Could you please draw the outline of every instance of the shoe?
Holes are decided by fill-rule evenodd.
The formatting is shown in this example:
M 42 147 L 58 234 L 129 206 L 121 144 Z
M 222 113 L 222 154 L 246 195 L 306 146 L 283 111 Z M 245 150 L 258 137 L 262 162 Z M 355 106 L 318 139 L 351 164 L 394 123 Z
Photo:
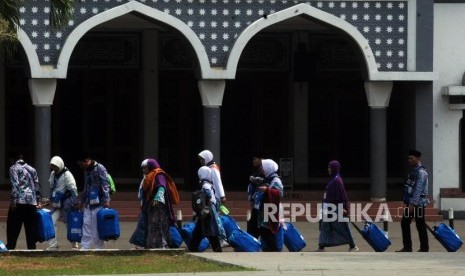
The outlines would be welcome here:
M 231 245 L 227 242 L 228 241 L 223 240 L 221 242 L 221 247 L 227 247 Z
M 45 249 L 47 251 L 57 251 L 58 250 L 58 246 L 50 246 Z
M 412 252 L 412 249 L 407 248 L 403 248 L 399 250 L 396 250 L 396 252 Z
M 427 249 L 422 249 L 418 250 L 418 252 L 429 252 L 429 250 Z
M 354 247 L 350 247 L 348 251 L 351 252 L 358 252 L 359 250 L 358 246 L 355 245 Z

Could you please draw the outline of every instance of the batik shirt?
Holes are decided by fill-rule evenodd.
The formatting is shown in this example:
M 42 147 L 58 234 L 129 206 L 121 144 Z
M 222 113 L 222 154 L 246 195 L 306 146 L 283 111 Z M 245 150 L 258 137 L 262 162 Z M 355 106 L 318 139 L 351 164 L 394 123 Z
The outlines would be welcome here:
M 85 206 L 88 206 L 92 209 L 100 206 L 104 203 L 108 203 L 110 200 L 110 186 L 109 181 L 107 175 L 107 171 L 104 166 L 96 162 L 91 169 L 86 169 L 85 174 L 85 185 L 83 193 L 81 199 Z
M 11 195 L 11 202 L 15 204 L 20 204 L 37 205 L 41 198 L 40 190 L 40 186 L 37 173 L 35 169 L 22 161 L 23 160 L 18 160 L 15 164 L 11 166 L 9 171 L 10 177 L 10 181 L 12 186 Z

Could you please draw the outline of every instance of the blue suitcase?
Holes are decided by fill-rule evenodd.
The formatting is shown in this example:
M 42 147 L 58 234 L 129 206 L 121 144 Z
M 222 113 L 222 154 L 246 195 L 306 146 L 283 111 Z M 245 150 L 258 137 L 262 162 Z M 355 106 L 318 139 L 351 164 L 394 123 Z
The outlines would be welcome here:
M 221 221 L 226 234 L 226 237 L 229 238 L 233 231 L 234 230 L 240 229 L 240 228 L 234 219 L 227 215 L 224 215 L 220 216 Z
M 193 232 L 195 228 L 196 224 L 194 222 L 190 222 L 190 223 L 185 224 L 179 232 L 186 245 L 189 244 L 192 238 Z M 199 246 L 199 252 L 203 252 L 208 248 L 209 244 L 208 238 L 205 237 L 201 242 Z
M 55 232 L 52 218 L 50 212 L 48 212 L 42 209 L 38 209 L 36 213 L 37 227 L 37 241 L 42 242 L 47 241 L 55 237 Z
M 110 240 L 117 240 L 120 236 L 119 218 L 117 211 L 111 208 L 103 208 L 97 212 L 97 224 L 99 239 L 107 241 Z
M 83 233 L 82 226 L 83 228 L 83 212 L 76 210 L 77 211 L 72 211 L 68 213 L 67 218 L 67 239 L 71 242 L 81 242 L 81 240 Z
M 181 245 L 183 241 L 181 236 L 176 226 L 170 226 L 170 235 L 171 241 L 169 246 L 172 248 L 179 248 Z
M 280 225 L 278 232 L 276 234 L 276 240 L 278 252 L 281 252 L 283 248 L 284 240 L 284 231 L 282 226 Z M 262 239 L 260 240 L 261 244 L 262 251 L 267 251 L 268 247 L 268 246 L 264 240 Z
M 286 223 L 286 228 L 288 228 L 284 230 L 284 244 L 287 248 L 289 252 L 298 252 L 302 250 L 306 245 L 306 243 L 303 237 L 294 226 L 290 223 Z
M 447 225 L 443 223 L 442 223 L 438 225 L 440 226 L 434 226 L 432 230 L 427 224 L 427 227 L 433 235 L 443 246 L 448 252 L 455 252 L 461 247 L 463 243 L 461 239 L 452 228 L 451 228 Z
M 391 243 L 382 230 L 374 224 L 369 222 L 367 222 L 361 231 L 362 236 L 370 245 L 376 252 L 384 252 L 391 244 Z
M 229 237 L 229 243 L 234 249 L 234 251 L 239 252 L 259 252 L 261 249 L 261 245 L 260 241 L 248 233 L 240 229 L 234 229 Z

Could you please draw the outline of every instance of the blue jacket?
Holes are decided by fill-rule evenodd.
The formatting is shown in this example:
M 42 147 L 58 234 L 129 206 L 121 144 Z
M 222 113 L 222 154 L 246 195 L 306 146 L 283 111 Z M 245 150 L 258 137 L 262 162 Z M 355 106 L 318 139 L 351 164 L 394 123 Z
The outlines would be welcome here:
M 409 204 L 415 206 L 421 206 L 423 207 L 428 205 L 429 204 L 428 193 L 428 173 L 427 173 L 425 168 L 420 164 L 413 170 L 417 170 L 416 175 L 415 181 L 412 192 L 412 195 L 410 199 Z

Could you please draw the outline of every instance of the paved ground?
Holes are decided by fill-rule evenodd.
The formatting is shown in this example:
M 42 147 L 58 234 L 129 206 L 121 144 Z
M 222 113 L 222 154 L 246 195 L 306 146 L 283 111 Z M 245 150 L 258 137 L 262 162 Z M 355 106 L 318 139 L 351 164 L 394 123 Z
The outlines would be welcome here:
M 193 254 L 194 255 L 214 260 L 262 270 L 255 272 L 242 272 L 220 273 L 221 276 L 238 275 L 266 276 L 283 274 L 288 275 L 371 275 L 381 276 L 402 275 L 465 275 L 465 251 L 464 247 L 455 253 L 447 253 L 439 243 L 430 235 L 430 253 L 395 253 L 394 251 L 402 247 L 400 227 L 400 223 L 391 223 L 389 233 L 390 239 L 393 244 L 385 253 L 375 253 L 363 239 L 353 230 L 353 234 L 361 252 L 347 253 L 347 246 L 332 248 L 323 253 L 319 252 L 311 252 L 317 248 L 318 238 L 318 224 L 298 222 L 294 225 L 301 231 L 308 244 L 302 253 L 234 253 L 230 247 L 225 248 L 225 252 L 221 254 L 209 252 Z M 114 242 L 108 242 L 107 248 L 130 249 L 134 247 L 127 242 L 135 226 L 132 222 L 121 223 L 121 238 Z M 63 225 L 59 225 L 58 238 L 62 249 L 68 249 Z M 456 230 L 460 236 L 465 237 L 465 220 L 455 220 Z M 219 275 L 215 273 L 155 274 L 159 276 L 176 275 L 188 276 L 192 275 L 201 276 Z M 413 222 L 412 231 L 414 249 L 418 249 L 418 236 Z M 5 240 L 5 223 L 0 223 L 0 239 Z M 22 232 L 18 244 L 18 249 L 25 249 L 24 235 Z M 39 249 L 46 249 L 46 244 L 38 244 Z M 241 227 L 246 224 L 240 223 Z

